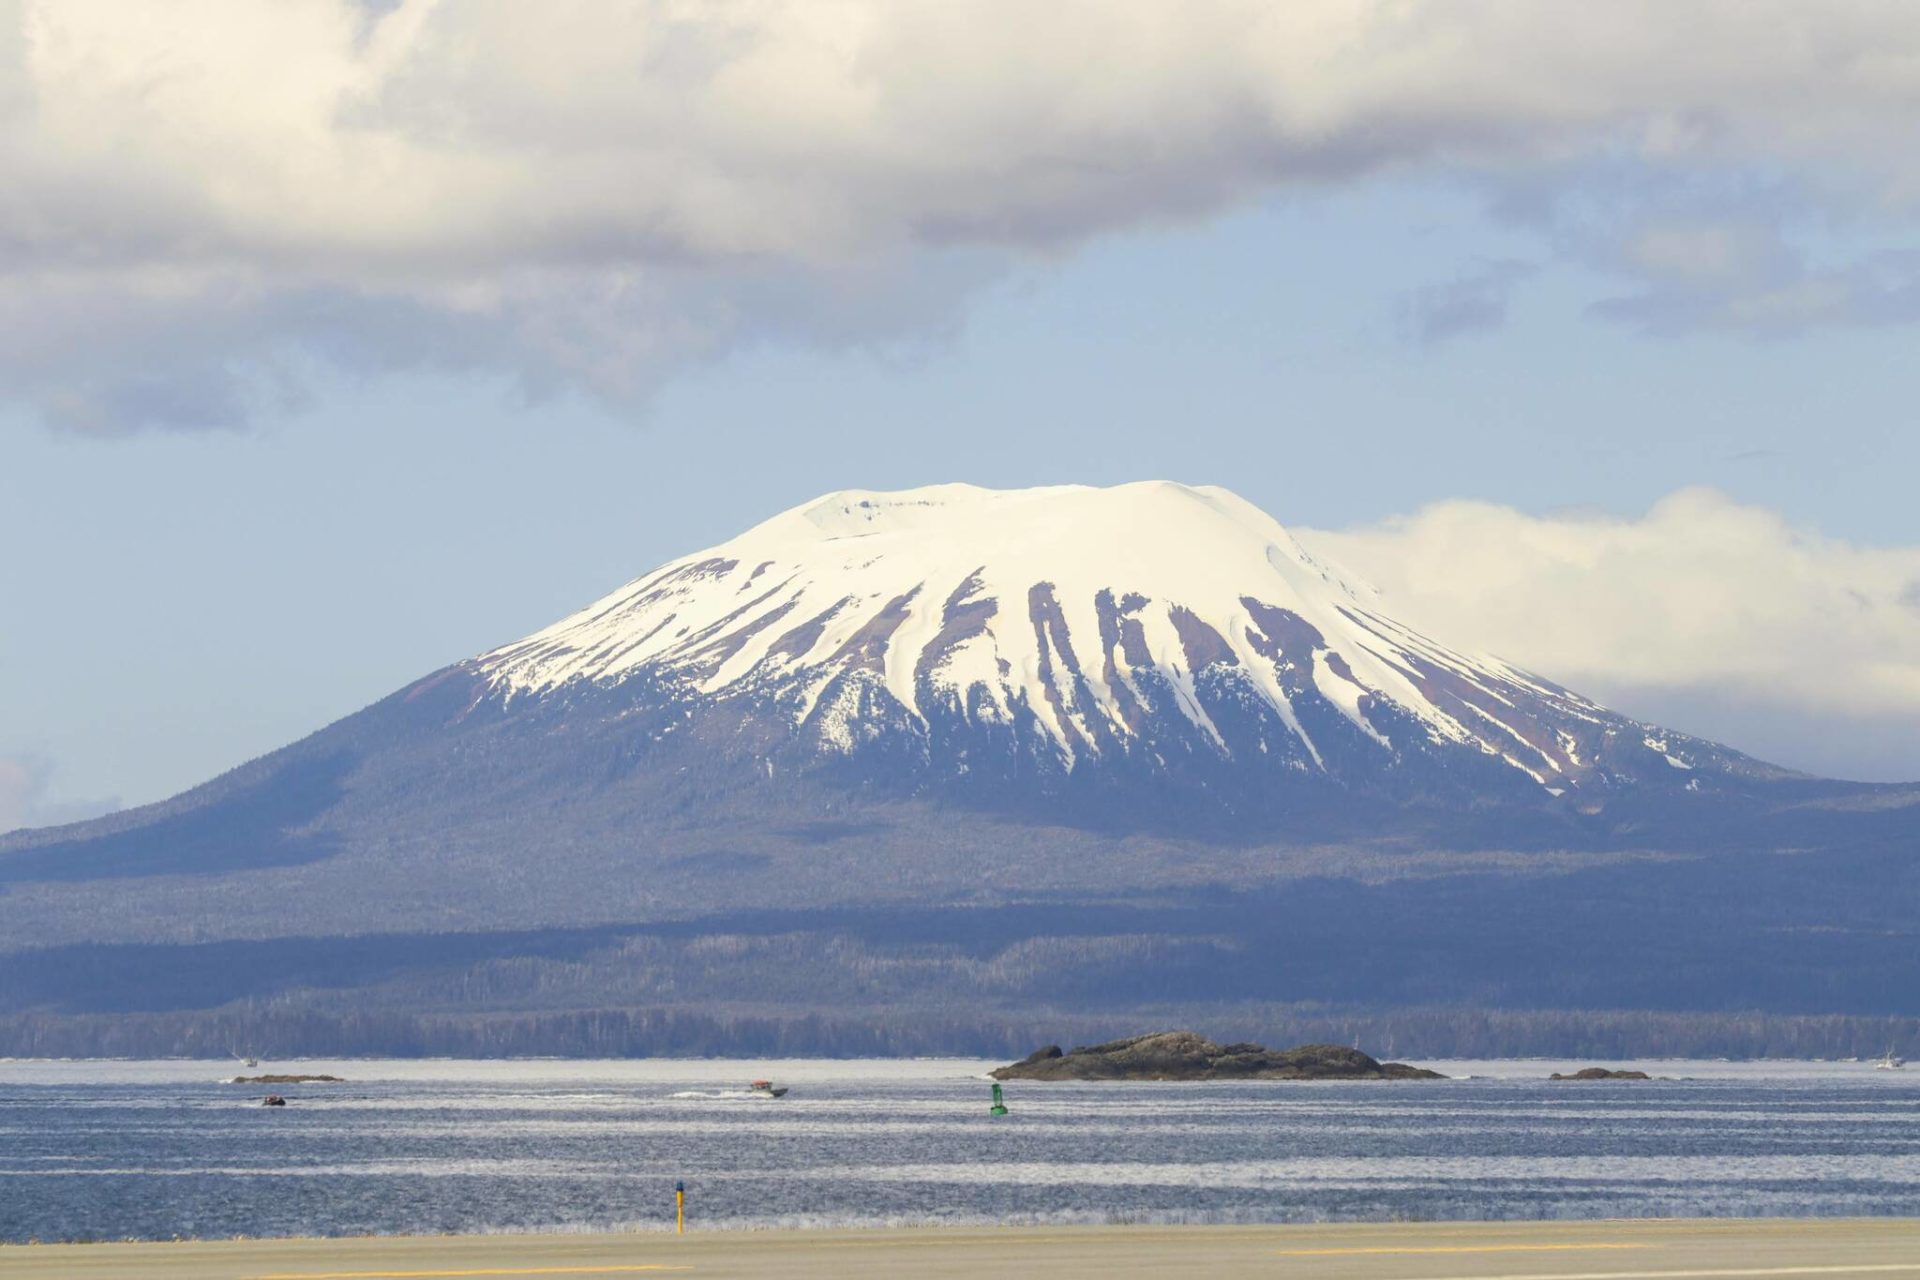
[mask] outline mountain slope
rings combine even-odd
[[[1224,1000],[1394,1005],[1645,1007],[1688,974],[1676,1008],[1902,1012],[1920,968],[1912,937],[1920,789],[1825,783],[1626,718],[1495,658],[1458,652],[1397,624],[1364,585],[1312,559],[1270,518],[1224,490],[1147,484],[995,493],[963,486],[828,496],[654,571],[546,630],[430,675],[314,735],[165,803],[70,827],[0,836],[0,1013],[221,1009],[488,1013],[611,1005],[761,1007],[905,1024],[948,1006],[1075,1011]]]

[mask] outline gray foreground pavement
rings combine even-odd
[[[450,1280],[454,1278],[684,1276],[705,1280],[739,1276],[805,1278],[1040,1276],[1053,1280],[1114,1276],[1204,1277],[1279,1276],[1316,1280],[1706,1280],[1711,1277],[1920,1276],[1920,1219],[1820,1220],[1724,1220],[1515,1223],[1361,1224],[1241,1227],[1103,1227],[851,1230],[525,1235],[264,1240],[0,1247],[0,1277],[40,1280]]]

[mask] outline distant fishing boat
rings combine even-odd
[[[1904,1068],[1906,1060],[1896,1055],[1891,1045],[1885,1055],[1874,1064],[1877,1070],[1895,1070]]]
[[[789,1089],[784,1086],[775,1086],[770,1080],[755,1080],[750,1083],[750,1089],[755,1094],[775,1098],[784,1097]]]

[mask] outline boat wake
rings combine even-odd
[[[666,1095],[671,1099],[716,1100],[771,1100],[779,1095],[764,1090],[742,1088],[737,1089],[703,1090],[688,1090],[676,1092]]]

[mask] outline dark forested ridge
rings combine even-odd
[[[1818,882],[1797,876],[1811,864],[1768,858],[1740,868],[1693,860],[1606,864],[1544,875],[1481,872],[1384,881],[1314,876],[1259,890],[1171,892],[941,907],[881,907],[745,912],[619,926],[57,946],[0,953],[0,1053],[185,1053],[220,1049],[224,1037],[306,1053],[1005,1053],[1082,1028],[1095,1041],[1153,1026],[1224,1020],[1223,1036],[1277,1042],[1398,1033],[1428,1053],[1803,1053],[1827,1057],[1879,1051],[1910,1019],[1920,957],[1903,917],[1912,890],[1894,875],[1864,904],[1850,896],[1890,867],[1870,863]]]

